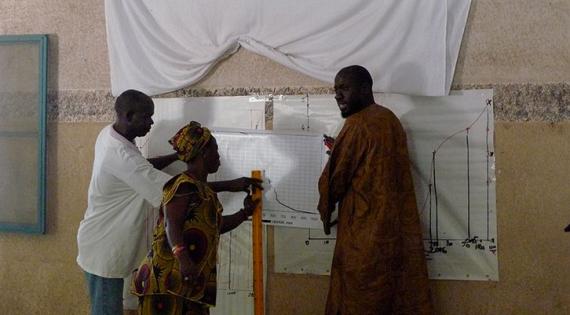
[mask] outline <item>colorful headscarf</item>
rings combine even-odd
[[[212,136],[209,129],[201,126],[201,124],[195,121],[191,121],[190,123],[178,131],[169,141],[173,148],[178,154],[179,159],[185,162],[189,162],[200,153],[201,153]]]

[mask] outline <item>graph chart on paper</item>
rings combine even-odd
[[[463,95],[451,96],[436,101],[422,100],[421,106],[414,105],[404,109],[400,117],[407,131],[417,200],[424,232],[424,241],[430,277],[439,279],[498,280],[497,239],[496,220],[494,132],[492,93],[472,91],[469,99]]]
[[[497,230],[489,223],[494,222],[495,211],[494,164],[492,107],[490,99],[487,104],[471,114],[467,121],[453,132],[449,133],[449,127],[440,130],[435,123],[430,130],[413,133],[415,143],[412,147],[412,154],[417,163],[424,163],[422,167],[415,167],[414,171],[419,208],[425,228],[424,238],[429,244],[429,253],[445,252],[449,247],[455,244],[468,248],[484,249],[484,241],[492,250]],[[437,134],[441,135],[437,141],[425,141],[421,138],[437,139]]]
[[[245,132],[216,130],[214,134],[217,140],[221,159],[221,166],[219,170],[210,180],[219,180],[230,179],[249,175],[253,169],[260,169],[264,171],[263,218],[267,224],[310,228],[321,228],[320,217],[317,210],[318,200],[318,179],[326,162],[326,155],[322,143],[322,135],[308,134],[265,132]],[[242,208],[243,196],[236,197],[235,194],[222,193],[218,195],[225,209],[237,209]]]

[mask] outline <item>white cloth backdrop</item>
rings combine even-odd
[[[115,95],[132,88],[154,95],[186,87],[198,81],[220,60],[236,52],[240,46],[309,76],[328,82],[333,82],[335,73],[343,66],[359,64],[368,68],[374,76],[374,91],[419,95],[437,96],[448,95],[471,0],[349,0],[171,0],[167,1],[145,0],[105,0],[108,46],[109,50],[112,91]]]

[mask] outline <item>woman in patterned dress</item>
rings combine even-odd
[[[221,164],[216,141],[208,129],[193,121],[182,129],[169,141],[178,153],[179,159],[187,163],[187,170],[171,179],[164,187],[162,204],[159,221],[154,233],[152,248],[133,277],[133,293],[139,297],[139,314],[173,314],[180,315],[209,314],[209,308],[216,305],[216,264],[219,235],[237,227],[251,215],[255,206],[249,193],[244,200],[244,208],[231,215],[222,216],[222,207],[215,192],[206,181],[208,174],[215,173]]]

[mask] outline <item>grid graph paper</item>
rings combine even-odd
[[[243,176],[250,176],[251,170],[258,169],[264,171],[264,198],[263,202],[264,220],[269,224],[302,227],[321,227],[317,207],[319,195],[317,186],[319,177],[326,162],[326,156],[322,142],[322,135],[301,133],[252,132],[214,131],[217,140],[221,159],[221,167],[210,181],[231,179]],[[243,207],[243,196],[220,193],[219,197],[224,206],[230,213]]]

